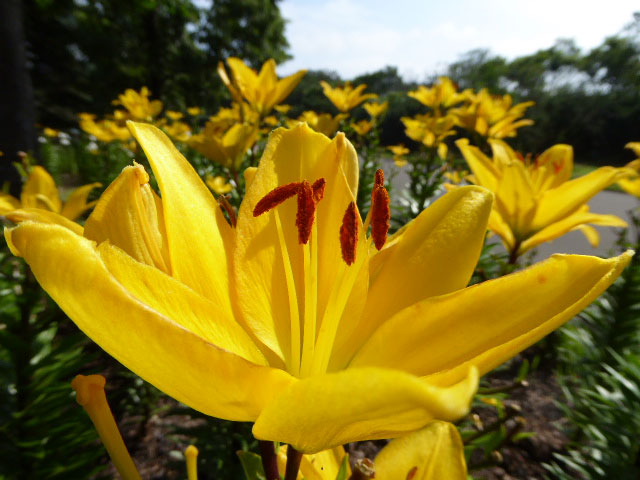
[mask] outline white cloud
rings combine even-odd
[[[283,16],[289,20],[286,32],[294,58],[280,68],[283,75],[302,68],[334,70],[347,78],[382,68],[387,65],[397,66],[403,75],[418,79],[457,59],[460,54],[475,48],[489,48],[495,53],[511,58],[551,46],[559,38],[576,38],[578,44],[584,48],[593,48],[607,36],[615,33],[631,20],[631,14],[637,6],[632,0],[617,0],[614,7],[604,8],[600,4],[577,1],[541,0],[534,2],[515,2],[511,0],[436,2],[401,0],[332,0],[325,2],[306,0],[285,0],[280,4]]]

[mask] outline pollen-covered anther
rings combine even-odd
[[[315,217],[316,203],[314,197],[314,192],[311,185],[305,180],[300,184],[297,198],[298,206],[296,218],[296,225],[298,229],[299,244],[306,244],[310,237]]]
[[[378,169],[375,173],[375,175],[374,186],[383,187],[384,187],[384,172],[382,169]]]
[[[324,196],[325,186],[326,182],[324,178],[320,178],[311,185],[308,181],[304,180],[301,182],[293,182],[276,188],[263,197],[256,205],[253,212],[253,216],[256,217],[274,208],[289,198],[297,195],[297,203],[296,226],[298,230],[298,238],[300,244],[307,244],[311,235],[312,230],[315,217],[316,206]]]
[[[311,187],[313,191],[313,198],[316,204],[320,202],[323,199],[325,190],[326,182],[324,178],[319,178],[313,183]]]
[[[289,198],[297,194],[301,184],[298,182],[294,182],[277,187],[273,190],[263,197],[256,205],[253,212],[253,216],[257,217],[274,208]]]
[[[371,213],[371,223],[372,227],[371,236],[375,245],[378,250],[382,249],[387,239],[388,232],[390,225],[390,200],[389,195],[384,185],[384,172],[380,169],[376,171],[374,184],[372,192]]]
[[[346,264],[350,266],[355,262],[358,239],[358,217],[355,203],[352,201],[348,206],[343,217],[342,224],[340,230],[340,240],[342,257]]]

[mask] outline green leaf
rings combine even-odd
[[[349,455],[345,454],[342,461],[340,468],[337,475],[336,480],[347,480],[348,469],[349,459]]]
[[[267,480],[263,469],[261,456],[252,452],[242,451],[236,451],[239,458],[246,476],[247,480]]]

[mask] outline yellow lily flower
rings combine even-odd
[[[372,119],[376,119],[378,117],[382,115],[387,111],[388,107],[388,101],[381,103],[369,102],[364,104],[363,107],[372,118]]]
[[[489,229],[500,236],[507,250],[512,256],[512,260],[539,244],[552,240],[576,229],[581,230],[594,247],[598,245],[600,235],[587,224],[607,226],[624,227],[628,224],[618,216],[590,213],[586,203],[599,192],[626,175],[626,170],[612,167],[602,167],[582,177],[570,180],[573,168],[573,150],[571,146],[559,144],[548,149],[533,161],[520,156],[501,140],[489,140],[493,153],[493,159],[489,159],[476,147],[469,145],[468,139],[461,139],[456,142],[473,174],[472,181],[493,191],[497,198],[489,222]]]
[[[170,124],[163,126],[163,130],[172,138],[177,141],[182,142],[188,142],[192,135],[191,129],[189,125],[183,122],[178,121],[174,121]]]
[[[620,187],[629,194],[640,197],[640,158],[639,158],[627,164],[628,175],[621,179],[617,182]],[[632,150],[637,157],[640,157],[640,142],[630,142],[624,147]]]
[[[205,178],[205,182],[210,189],[215,193],[219,195],[223,195],[232,191],[234,187],[229,183],[225,177],[221,176],[209,176]]]
[[[393,440],[379,452],[375,459],[376,480],[467,480],[467,472],[463,443],[455,426],[449,423],[436,421],[429,424],[426,428],[411,434]]]
[[[224,71],[224,67],[218,69],[222,79],[236,101],[240,94],[262,118],[272,110],[274,106],[282,102],[293,90],[298,84],[306,73],[306,70],[301,70],[282,79],[278,79],[275,69],[276,65],[275,60],[271,59],[264,63],[259,73],[249,67],[239,58],[232,57],[227,59],[227,63],[232,73],[234,82],[232,83]],[[224,75],[220,73],[222,69]]]
[[[377,98],[378,94],[363,94],[362,92],[366,89],[367,85],[365,84],[361,84],[354,88],[348,81],[343,87],[332,87],[325,81],[321,81],[320,83],[323,89],[323,92],[328,99],[337,107],[340,112],[346,113],[367,100]]]
[[[357,122],[356,122],[351,125],[354,130],[358,135],[363,137],[367,135],[372,129],[374,125],[371,121],[367,120],[362,120]]]
[[[188,107],[187,110],[188,115],[193,116],[197,116],[202,114],[203,112],[201,108],[199,107]]]
[[[467,472],[463,443],[455,426],[447,422],[433,421],[421,430],[393,440],[378,453],[374,462],[369,462],[367,468],[372,474],[366,477],[378,480],[467,480]],[[320,452],[314,455],[305,455],[302,459],[297,479],[318,480],[335,480],[345,455],[344,449],[340,446],[333,449]],[[287,458],[287,447],[283,446],[278,450],[278,464],[280,472],[284,472]],[[350,468],[346,478],[351,476]]]
[[[80,128],[87,133],[94,136],[97,139],[104,142],[110,142],[117,140],[125,142],[131,138],[131,134],[125,126],[121,126],[115,121],[106,119],[96,122],[95,120],[96,116],[88,113],[79,113],[80,123]]]
[[[169,110],[165,112],[165,115],[170,119],[174,121],[182,119],[184,117],[183,113],[176,111],[171,111]]]
[[[458,93],[457,88],[451,79],[447,77],[439,77],[439,83],[430,88],[425,86],[419,86],[417,90],[408,92],[408,96],[412,97],[424,105],[438,111],[441,107],[448,108],[462,102],[467,99],[467,92],[463,93]]]
[[[287,125],[291,128],[295,127],[300,122],[305,122],[314,130],[327,136],[331,136],[335,135],[342,121],[349,116],[346,114],[337,114],[336,116],[326,113],[321,113],[319,114],[313,111],[304,111],[297,120],[291,120],[287,121]]]
[[[278,112],[283,114],[287,114],[291,109],[292,108],[291,105],[283,104],[278,105],[274,106],[274,109]]]
[[[138,121],[150,121],[162,111],[163,105],[162,101],[156,100],[150,101],[149,97],[151,94],[147,87],[142,87],[140,92],[130,89],[126,89],[124,93],[119,95],[117,99],[112,102],[115,105],[121,105],[126,109],[131,119]]]
[[[489,94],[488,90],[483,89],[476,94],[467,93],[471,100],[469,105],[450,110],[450,112],[458,117],[459,124],[470,131],[475,131],[481,135],[491,138],[501,139],[507,137],[514,137],[518,128],[525,126],[533,125],[534,121],[527,119],[519,119],[525,115],[525,110],[536,103],[532,101],[524,102],[514,105],[511,95],[498,96]]]
[[[387,149],[392,152],[394,162],[396,166],[401,167],[405,166],[408,162],[405,157],[411,151],[402,144],[387,146]]]
[[[301,124],[290,130],[280,128],[272,132],[259,166],[248,175],[248,186],[233,228],[194,169],[161,131],[149,124],[128,123],[147,156],[162,194],[155,194],[141,165],[127,167],[103,194],[80,234],[52,223],[26,222],[4,232],[11,251],[27,260],[37,280],[80,329],[123,364],[167,394],[203,413],[230,420],[256,422],[252,430],[257,439],[286,442],[302,453],[313,453],[352,441],[395,437],[421,428],[433,419],[454,420],[467,413],[479,376],[543,337],[579,312],[613,282],[630,259],[630,252],[608,260],[584,256],[557,256],[524,271],[466,288],[483,244],[493,195],[482,187],[468,186],[444,195],[385,244],[389,218],[389,201],[381,171],[376,174],[370,214],[365,227],[355,205],[359,171],[357,154],[342,133],[331,140]]]
[[[454,127],[456,123],[456,119],[453,115],[440,116],[429,113],[422,115],[418,115],[412,118],[408,117],[402,117],[401,120],[405,126],[405,134],[410,138],[421,143],[430,148],[436,148],[440,158],[445,159],[449,149],[444,141],[446,138],[455,134]]]
[[[235,171],[239,169],[245,155],[250,148],[256,143],[259,133],[255,126],[251,125],[238,123],[222,134],[217,133],[215,125],[208,122],[201,133],[190,137],[187,142],[190,146],[211,160],[225,167]]]
[[[82,227],[72,222],[95,205],[97,201],[87,202],[87,198],[93,189],[102,185],[98,183],[93,183],[82,186],[72,191],[64,204],[60,198],[58,189],[52,176],[42,166],[33,166],[27,180],[23,186],[20,199],[4,193],[0,194],[0,213],[15,223],[29,219],[47,222],[61,223],[75,231],[81,231]],[[63,219],[59,221],[53,217],[50,213],[62,215]]]

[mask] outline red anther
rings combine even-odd
[[[310,237],[315,217],[316,203],[314,199],[314,192],[310,184],[305,180],[299,185],[297,200],[298,206],[296,218],[296,225],[298,229],[299,244],[306,244]]]
[[[352,201],[348,206],[343,217],[342,224],[340,230],[340,240],[342,255],[343,259],[347,265],[351,265],[355,262],[358,239],[358,217],[355,203]]]
[[[323,198],[326,184],[325,178],[319,178],[313,183],[311,187],[313,191],[313,199],[316,204],[320,202]]]
[[[256,217],[272,209],[291,197],[298,193],[301,183],[297,182],[286,184],[276,188],[263,197],[256,205],[253,212],[253,216]]]
[[[376,183],[373,188],[372,194],[371,213],[371,221],[372,229],[371,236],[376,247],[379,251],[386,243],[388,231],[390,226],[390,202],[389,195],[386,189],[377,183],[378,175],[376,172]]]
[[[376,186],[383,187],[384,185],[384,172],[382,169],[378,169],[375,173],[375,178],[374,185]]]

